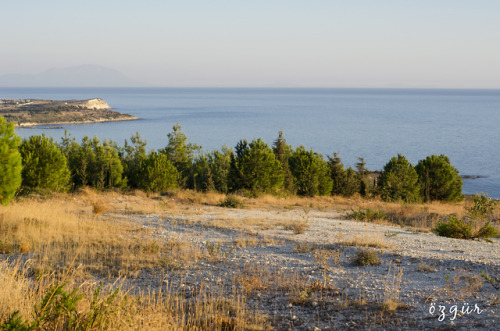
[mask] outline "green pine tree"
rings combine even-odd
[[[57,147],[52,138],[48,138],[43,135],[41,136],[32,136],[28,139],[24,139],[20,147],[20,151],[22,158],[23,167],[22,174],[22,191],[27,193],[32,192],[46,193],[54,191],[58,192],[65,191],[69,188],[70,174],[67,164],[66,158],[61,151]]]
[[[8,122],[2,117],[0,117],[0,204],[7,205],[14,196],[21,184],[22,178],[21,176],[22,166],[21,156],[18,148],[21,141],[20,137],[15,133],[14,124]]]

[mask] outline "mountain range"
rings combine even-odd
[[[84,65],[61,68],[54,68],[35,74],[12,74],[0,75],[0,87],[130,87],[145,86],[146,84],[134,80],[128,77],[116,70],[97,65],[87,64]]]

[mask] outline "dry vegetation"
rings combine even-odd
[[[332,264],[341,269],[344,257],[340,248],[332,247],[319,248],[306,242],[297,242],[294,247],[295,254],[314,253],[315,263],[322,272],[323,281],[310,281],[300,274],[267,266],[253,265],[243,268],[232,280],[229,293],[224,287],[195,287],[188,296],[185,290],[164,282],[141,288],[131,288],[126,281],[144,273],[174,273],[180,270],[197,270],[197,262],[220,263],[230,254],[227,244],[211,243],[201,246],[172,237],[160,241],[155,235],[162,226],[162,221],[169,220],[173,223],[176,213],[187,215],[200,213],[198,206],[216,207],[225,199],[224,195],[213,193],[204,194],[190,191],[178,191],[163,195],[150,195],[137,191],[125,195],[113,192],[101,193],[86,189],[72,195],[63,195],[46,198],[26,198],[17,200],[9,207],[0,207],[0,285],[0,323],[17,311],[24,321],[33,322],[43,298],[57,286],[65,283],[65,289],[83,295],[77,304],[77,322],[88,326],[88,319],[96,310],[102,319],[93,322],[88,329],[271,329],[271,318],[248,307],[247,300],[266,292],[285,296],[292,305],[315,306],[334,302],[345,307],[367,304],[362,294],[355,298],[344,293],[341,284],[333,284],[327,276]],[[240,231],[241,235],[229,244],[231,250],[279,244],[275,239],[260,235],[259,231],[278,228],[298,235],[308,231],[309,225],[306,217],[312,210],[342,212],[357,209],[379,210],[389,216],[380,221],[427,229],[441,216],[452,214],[462,216],[465,202],[456,204],[401,205],[372,200],[325,197],[310,198],[262,196],[254,199],[242,199],[246,208],[256,208],[276,211],[297,209],[305,216],[303,221],[271,221],[258,217],[239,220],[228,217],[219,209],[213,210],[221,216],[203,223],[205,227]],[[368,254],[368,264],[379,263],[377,249],[393,248],[386,238],[392,234],[371,233],[343,241],[339,247],[343,245],[359,247],[360,254]],[[386,292],[380,304],[381,310],[390,313],[402,308],[399,299],[403,267],[390,266],[386,279]],[[481,283],[477,276],[463,275],[449,280],[446,287],[438,290],[458,293],[462,299],[477,290]],[[133,223],[127,217],[148,214],[160,215],[158,224],[145,227]],[[61,316],[45,322],[47,328],[61,329],[67,326],[67,316]],[[383,322],[388,317],[377,310],[376,319]],[[419,269],[426,272],[433,271],[432,267],[422,263]],[[468,284],[466,289],[455,289],[461,283]]]

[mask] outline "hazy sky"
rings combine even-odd
[[[84,64],[97,64],[115,69],[134,79],[161,86],[298,86],[345,87],[423,87],[500,88],[500,0],[494,0],[333,0],[233,1],[100,0],[73,1],[69,0],[22,0],[18,1],[2,1],[0,8],[0,75],[11,73],[36,73],[55,67],[66,67]]]

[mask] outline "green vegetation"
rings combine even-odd
[[[418,183],[418,175],[414,168],[403,155],[398,154],[398,156],[393,158],[385,165],[379,182],[380,194],[383,200],[388,201],[419,202],[420,198],[420,195]]]
[[[436,156],[437,155],[432,155],[423,160],[420,160],[415,168],[418,175],[418,179],[421,189],[421,195],[425,201],[441,200],[442,201],[459,201],[463,199],[462,190],[462,179],[459,175],[457,170],[451,165],[448,157],[444,155]]]
[[[278,191],[282,187],[284,178],[283,171],[281,164],[275,157],[273,150],[264,142],[260,139],[255,139],[249,145],[246,140],[240,141],[236,147],[236,158],[232,157],[229,175],[232,183],[231,188],[232,191],[244,190],[256,195],[261,192],[274,193]]]
[[[379,255],[376,250],[370,249],[365,248],[360,250],[356,253],[356,254],[353,259],[353,264],[359,266],[361,266],[380,265],[381,263]]]
[[[20,152],[18,150],[21,140],[14,130],[14,125],[6,122],[4,118],[0,117],[0,204],[7,205],[14,196],[21,184],[22,179],[21,174],[22,165]]]
[[[58,149],[52,138],[48,138],[44,136],[31,136],[30,138],[23,141],[20,147],[20,151],[22,158],[23,169],[22,170],[22,183],[21,190],[26,193],[33,192],[41,193],[55,191],[55,192],[64,191],[68,189],[70,178],[70,172],[67,165],[67,161],[60,149]]]
[[[382,220],[386,219],[387,215],[387,214],[379,210],[375,210],[369,209],[362,210],[360,207],[357,211],[353,209],[349,214],[348,216],[356,220],[363,221],[372,222],[376,220]]]
[[[437,235],[447,237],[459,239],[486,239],[492,237],[499,236],[495,228],[491,223],[491,219],[496,205],[495,201],[489,198],[485,194],[475,195],[472,200],[474,206],[470,207],[466,207],[469,216],[465,219],[460,219],[452,215],[448,216],[448,220],[444,222],[439,222],[433,229]]]
[[[228,195],[224,200],[220,202],[219,206],[221,207],[230,208],[243,208],[244,206],[243,202],[235,196],[231,195]]]
[[[204,192],[237,193],[255,196],[264,193],[283,195],[297,194],[302,196],[335,195],[350,197],[356,194],[366,197],[380,196],[385,201],[417,202],[438,200],[445,201],[456,201],[461,199],[462,180],[446,156],[430,156],[423,160],[414,168],[402,154],[392,158],[385,166],[380,176],[368,170],[364,158],[358,158],[355,171],[350,167],[346,169],[337,153],[325,160],[321,154],[300,146],[295,149],[288,145],[281,131],[271,147],[259,138],[249,142],[241,139],[233,149],[227,146],[211,152],[202,152],[200,146],[190,143],[178,124],[173,126],[173,131],[167,134],[168,142],[166,148],[147,152],[147,144],[137,132],[121,147],[111,140],[102,142],[97,138],[84,137],[80,143],[66,134],[59,144],[43,136],[35,136],[25,141],[19,150],[19,140],[13,131],[13,127],[2,119],[1,154],[3,162],[0,172],[2,203],[7,203],[18,191],[20,179],[15,173],[20,171],[18,150],[21,151],[24,165],[22,192],[47,192],[72,190],[87,186],[99,189],[119,188],[124,189],[140,189],[150,192],[162,192],[177,188],[186,188]],[[368,209],[361,218],[383,218],[379,215],[372,215]],[[476,213],[485,206],[479,200]]]
[[[158,153],[151,151],[146,159],[142,162],[141,171],[142,177],[139,186],[139,188],[143,189],[148,192],[163,192],[177,187],[177,185],[179,174],[177,170],[169,160],[165,154]]]
[[[291,172],[294,177],[294,187],[298,195],[305,195],[309,196],[320,195],[330,195],[332,190],[333,182],[330,174],[330,170],[327,163],[320,154],[316,153],[312,150],[306,150],[303,146],[299,146],[290,157],[289,161]]]

